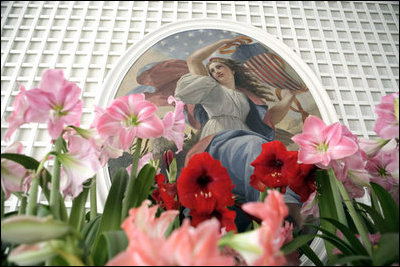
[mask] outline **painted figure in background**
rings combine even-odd
[[[156,44],[139,58],[123,80],[117,96],[133,93],[144,93],[147,99],[161,108],[169,106],[167,99],[169,95],[174,95],[185,103],[185,115],[189,130],[188,134],[191,138],[186,140],[183,151],[177,154],[178,172],[193,154],[206,151],[219,160],[227,168],[236,187],[234,193],[241,196],[244,201],[257,201],[259,192],[250,186],[249,181],[254,168],[249,164],[260,154],[261,144],[276,139],[282,141],[287,147],[294,144],[289,138],[297,133],[296,126],[301,130],[301,122],[308,114],[301,106],[297,96],[307,91],[292,69],[285,64],[281,57],[276,55],[260,43],[256,42],[245,36],[240,36],[236,33],[216,30],[194,30],[170,36]],[[292,216],[299,222],[297,215],[300,207],[298,197],[289,189],[285,197]],[[174,149],[164,140],[154,140],[149,149],[156,157],[161,158],[162,153],[168,149]],[[130,162],[128,155],[126,161],[122,158],[109,161],[110,173],[122,166],[127,166]],[[286,115],[290,109],[301,114],[301,118],[296,121]],[[238,225],[238,230],[243,229],[249,221],[243,220],[243,226]],[[307,111],[310,110],[310,100],[307,96]],[[290,122],[287,128],[281,128],[282,123]],[[272,104],[269,109],[267,102]],[[297,108],[291,106],[292,102]],[[193,129],[195,134],[190,134]],[[131,85],[137,83],[136,87]],[[281,124],[275,127],[282,120]]]
[[[191,149],[186,157],[186,163],[192,155],[206,150],[215,158],[221,161],[222,165],[226,167],[234,185],[233,193],[243,198],[244,202],[253,201],[258,201],[260,192],[250,185],[250,178],[254,169],[251,164],[261,152],[262,144],[274,140],[274,128],[285,116],[289,110],[295,96],[304,92],[303,88],[288,90],[282,99],[271,108],[266,105],[266,101],[271,101],[272,91],[270,86],[254,78],[246,67],[239,64],[232,59],[220,58],[212,58],[205,67],[202,62],[212,55],[216,50],[238,42],[239,38],[223,39],[198,50],[191,54],[187,60],[189,73],[182,76],[178,82],[175,92],[176,98],[187,104],[197,105],[194,111],[194,115],[201,125],[200,141]],[[296,215],[300,207],[299,197],[288,188],[285,198],[286,203],[290,204]],[[237,221],[238,229],[246,227],[246,222],[241,226],[241,222]]]

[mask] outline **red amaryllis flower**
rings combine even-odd
[[[182,205],[188,208],[197,210],[199,212],[210,213],[217,207],[232,206],[234,202],[232,191],[234,186],[225,167],[223,167],[219,160],[212,158],[210,154],[205,152],[194,155],[189,161],[187,167],[183,168],[180,176],[177,181],[178,195],[179,200]]]
[[[195,227],[202,222],[210,219],[214,217],[220,222],[221,229],[225,227],[226,231],[226,232],[233,231],[237,232],[237,230],[236,225],[234,221],[236,217],[236,212],[225,207],[218,207],[210,213],[203,213],[199,212],[196,210],[191,210],[190,214],[192,217],[191,221],[191,225]]]
[[[300,164],[300,175],[290,177],[289,181],[289,185],[292,190],[297,194],[301,197],[300,198],[301,202],[305,202],[309,198],[310,194],[314,192],[316,190],[315,173],[319,168],[317,167],[313,164]]]
[[[297,151],[288,151],[282,142],[277,140],[262,144],[262,150],[260,154],[251,164],[254,168],[254,172],[250,179],[250,185],[262,192],[264,192],[266,188],[275,188],[280,187],[282,193],[284,193],[289,180],[298,175],[299,171],[299,166],[297,163]]]
[[[155,178],[158,188],[153,191],[153,197],[160,206],[167,209],[168,210],[178,210],[179,208],[179,203],[177,200],[177,188],[176,183],[169,183],[169,182],[165,180],[165,176],[162,174],[158,174]]]

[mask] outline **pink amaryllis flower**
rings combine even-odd
[[[292,140],[299,145],[299,152],[298,159],[301,163],[310,164],[315,164],[319,167],[325,169],[329,166],[331,160],[341,159],[349,156],[358,151],[359,147],[357,143],[351,138],[343,134],[342,126],[338,123],[327,126],[322,120],[315,116],[311,115],[306,118],[303,127],[303,132],[292,137]]]
[[[374,130],[381,138],[386,139],[399,138],[399,92],[384,96],[381,98],[381,102],[375,108],[375,112],[378,117],[374,126]]]
[[[365,168],[365,164],[361,150],[352,155],[348,157],[338,160],[332,161],[331,165],[335,173],[336,178],[340,181],[342,181],[344,186],[352,198],[359,198],[364,196],[365,192],[364,187],[369,187],[370,176],[368,172]]]
[[[288,214],[288,209],[284,201],[283,195],[279,191],[275,190],[268,190],[268,194],[264,202],[249,202],[242,205],[242,209],[248,213],[252,215],[261,219],[263,224],[268,225],[274,228],[278,228],[281,226],[284,219]]]
[[[284,256],[280,249],[285,242],[290,238],[289,228],[283,229],[282,225],[285,217],[288,215],[288,209],[285,205],[283,195],[276,190],[269,190],[268,195],[264,201],[264,203],[254,202],[247,203],[242,205],[243,210],[253,215],[262,219],[262,224],[258,229],[234,235],[233,237],[227,239],[226,244],[230,246],[238,252],[245,260],[248,265],[261,265],[265,266],[280,265],[284,265],[286,261]]]
[[[130,95],[124,96],[113,101],[110,107],[108,107],[105,113],[98,118],[97,129],[102,136],[117,136],[123,150],[127,151],[136,137],[145,139],[152,138],[156,138],[162,136],[164,129],[162,122],[155,113],[157,108],[155,105],[150,102],[145,100],[144,94],[134,94]]]
[[[82,114],[82,101],[79,99],[81,90],[75,83],[67,81],[64,77],[62,70],[55,70],[51,69],[44,72],[38,88],[26,91],[26,95],[30,106],[34,110],[40,110],[47,113],[46,121],[48,124],[49,133],[52,139],[57,139],[60,135],[66,125],[74,125],[78,126],[81,114]],[[35,112],[30,112],[25,115],[27,122],[45,122],[42,117]]]
[[[174,141],[178,149],[175,153],[179,153],[183,147],[185,125],[185,119],[183,111],[185,103],[176,99],[172,96],[168,96],[168,103],[171,104],[175,101],[175,108],[174,112],[170,111],[164,117],[162,121],[165,129],[163,135],[166,139]]]
[[[105,264],[108,266],[141,266],[145,265],[149,266],[156,265],[164,266],[168,265],[167,259],[160,257],[160,253],[166,241],[165,237],[165,233],[168,227],[179,213],[177,210],[171,210],[164,212],[157,218],[156,215],[158,209],[157,205],[149,207],[151,203],[150,200],[144,200],[139,208],[132,208],[129,212],[129,216],[124,221],[121,226],[126,233],[128,238],[128,246],[126,250],[121,252]]]
[[[5,194],[5,199],[8,199],[13,192],[27,192],[29,188],[30,180],[32,176],[32,171],[26,169],[21,165],[13,161],[1,158],[1,187]],[[4,153],[14,153],[21,154],[23,150],[23,145],[19,142],[17,142],[12,144],[5,149]]]
[[[319,218],[319,213],[318,198],[317,191],[313,191],[315,192],[311,193],[308,199],[302,205],[300,213],[304,215],[311,215],[315,218]]]
[[[64,194],[70,195],[74,198],[80,194],[83,188],[83,183],[88,179],[95,175],[98,170],[100,169],[101,165],[99,158],[98,152],[95,145],[92,140],[87,140],[80,136],[70,136],[68,142],[68,154],[58,154],[57,157],[61,164],[63,169],[67,175],[67,181],[64,190],[63,189]]]
[[[379,184],[387,190],[390,191],[393,186],[398,186],[399,182],[398,178],[399,164],[399,149],[394,149],[390,151],[381,151],[374,157],[369,160],[366,164],[366,169],[372,177],[371,181]]]
[[[218,242],[220,235],[220,227],[219,222],[215,219],[207,220],[201,223],[195,228],[190,226],[187,218],[180,228],[176,229],[170,236],[164,246],[161,252],[161,257],[167,259],[169,266],[232,266],[234,262],[233,257],[222,255],[218,246]]]
[[[26,90],[24,86],[20,84],[20,92],[15,98],[13,105],[13,112],[7,120],[9,124],[9,127],[6,133],[5,138],[6,141],[9,140],[13,133],[23,124],[28,122],[27,117],[32,118],[30,117],[35,117],[39,121],[45,121],[47,117],[47,112],[40,109],[33,109],[30,105],[26,94]]]

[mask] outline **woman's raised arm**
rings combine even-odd
[[[188,56],[187,61],[188,67],[191,74],[203,75],[206,76],[208,75],[206,68],[203,64],[203,60],[204,60],[210,56],[219,48],[224,45],[229,44],[236,42],[238,38],[234,38],[230,39],[223,39],[216,42],[205,47],[199,49],[195,51],[190,55]]]

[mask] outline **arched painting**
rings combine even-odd
[[[242,116],[246,114],[246,123],[249,116],[265,118],[269,110],[290,98],[288,109],[278,123],[269,125],[267,120],[263,120],[273,133],[272,139],[281,141],[290,150],[298,150],[297,145],[291,140],[292,136],[301,132],[304,120],[310,114],[319,117],[327,123],[332,123],[338,120],[329,98],[312,71],[294,52],[279,40],[260,29],[246,25],[228,21],[209,19],[202,19],[169,24],[145,36],[143,40],[127,50],[108,75],[103,87],[100,105],[106,107],[116,98],[131,94],[144,93],[146,99],[157,105],[160,119],[175,107],[168,102],[168,96],[174,96],[184,102],[186,128],[183,150],[176,154],[178,174],[185,164],[185,159],[204,138],[204,131],[217,131],[219,126],[211,127],[206,123],[218,116]],[[227,89],[229,85],[221,83],[227,73],[218,74],[218,62],[229,62],[237,67],[228,66],[234,78],[235,89],[239,92],[240,97],[230,95],[233,104],[219,102],[219,96],[208,96],[209,102],[203,100],[211,90],[198,95],[202,87],[190,88],[182,98],[180,81],[190,73],[200,73],[207,77],[207,83],[218,84]],[[126,167],[131,164],[131,155],[125,152],[122,157],[110,160],[104,172],[104,179],[99,178],[100,200],[104,199],[115,172],[121,167]],[[162,160],[163,153],[167,150],[178,151],[173,142],[162,137],[146,142],[142,148],[142,154],[152,152],[154,159]],[[312,247],[322,259],[325,254],[321,240],[314,239]],[[239,72],[246,72],[239,84],[236,77]],[[240,106],[237,115],[234,108],[230,115],[230,105]],[[251,113],[253,103],[257,107],[263,107]],[[247,100],[250,106],[246,109],[241,107],[247,105]],[[166,172],[161,163],[161,172]],[[247,90],[246,86],[257,89]],[[307,264],[306,257],[302,263]],[[210,102],[215,108],[209,107]],[[231,124],[228,128],[237,126]]]
[[[189,72],[187,61],[189,55],[200,49],[223,39],[237,38],[238,41],[230,46],[217,50],[204,60],[204,65],[212,58],[219,57],[232,59],[248,69],[250,74],[263,84],[273,94],[271,101],[266,102],[270,108],[279,101],[290,90],[304,90],[306,86],[299,76],[283,58],[270,48],[253,38],[234,31],[211,29],[196,29],[173,34],[157,42],[140,56],[125,75],[114,98],[130,94],[144,93],[147,99],[159,107],[159,115],[161,116],[173,108],[167,101],[168,96],[174,95],[177,82],[183,75]],[[275,129],[276,139],[282,141],[289,150],[297,150],[296,144],[290,138],[294,135],[301,132],[304,119],[310,114],[321,117],[319,110],[310,92],[309,91],[296,96],[286,116],[277,124]],[[201,130],[199,122],[195,121],[193,111],[194,105],[185,105],[187,124],[186,133],[188,137],[187,144],[184,151],[178,156],[178,166],[182,167],[185,153],[190,147],[191,133],[196,133]],[[123,164],[123,159],[111,161],[110,167],[112,173]],[[161,143],[157,143],[159,150],[161,150]],[[152,151],[156,148],[148,148]]]

